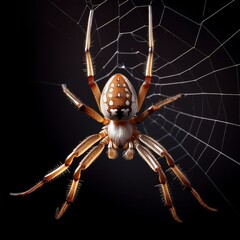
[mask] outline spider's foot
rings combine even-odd
[[[176,95],[175,98],[177,99],[185,97],[186,95],[182,93],[180,93]]]
[[[192,188],[191,191],[192,193],[201,205],[205,208],[210,211],[217,212],[218,210],[218,209],[210,207],[205,203],[195,189]]]
[[[216,212],[218,212],[218,209],[207,206],[206,208],[211,211]]]
[[[57,208],[55,214],[55,219],[58,220],[60,219],[65,212],[69,206],[70,204],[67,202],[65,202],[62,206],[61,208]]]
[[[178,216],[174,207],[173,207],[169,208],[169,209],[175,221],[179,223],[182,223],[182,221]]]

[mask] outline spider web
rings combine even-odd
[[[84,120],[82,114],[76,121],[76,109],[70,105],[61,91],[60,85],[64,83],[87,104],[97,109],[87,83],[84,60],[84,43],[89,9],[94,9],[91,51],[95,67],[95,78],[101,90],[109,77],[118,71],[127,76],[137,91],[144,80],[144,73],[148,50],[148,4],[152,6],[153,15],[154,51],[154,63],[152,83],[142,109],[144,109],[162,99],[180,93],[184,94],[184,98],[161,109],[139,126],[140,131],[154,138],[164,146],[187,175],[192,184],[209,204],[220,209],[216,218],[212,217],[212,213],[206,212],[196,204],[194,199],[183,191],[170,175],[170,185],[175,203],[181,214],[191,221],[190,214],[199,216],[203,210],[206,217],[218,222],[223,222],[227,219],[239,220],[239,197],[237,197],[239,186],[240,160],[239,140],[240,132],[240,97],[239,74],[239,34],[240,28],[238,19],[239,1],[235,0],[210,1],[204,0],[192,1],[135,1],[125,0],[113,1],[109,0],[101,1],[63,1],[51,0],[32,3],[28,15],[30,21],[34,20],[32,27],[34,42],[33,46],[38,46],[34,53],[34,58],[32,78],[30,83],[36,94],[38,110],[46,116],[41,116],[41,121],[52,130],[45,135],[50,139],[46,142],[56,142],[55,151],[66,148],[59,155],[49,154],[52,158],[62,160],[80,140],[91,134],[99,131],[99,126],[95,126],[90,120]],[[101,167],[102,162],[97,165],[99,174],[110,174],[113,179],[118,170],[107,170]],[[144,178],[154,175],[144,164]],[[142,165],[133,167],[133,162],[129,168],[137,172]],[[117,167],[127,175],[130,171],[123,169],[117,162]],[[172,220],[167,211],[163,218]],[[134,173],[127,180],[141,176]],[[79,126],[79,121],[85,123],[86,127]],[[159,158],[159,162],[165,167],[163,159]],[[37,163],[41,170],[48,169]],[[150,186],[157,184],[155,177]],[[89,172],[89,179],[95,177]],[[31,179],[37,179],[34,173]],[[74,208],[82,204],[75,203]],[[144,216],[152,215],[148,211]],[[146,201],[146,196],[140,196]],[[45,171],[41,171],[40,178]],[[29,184],[29,179],[24,184]],[[59,129],[65,133],[59,133]]]

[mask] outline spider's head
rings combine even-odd
[[[134,116],[136,114],[138,107],[138,101],[136,92],[129,80],[124,76],[120,74],[114,74],[108,81],[104,87],[102,92],[100,101],[101,111],[104,116],[105,117],[110,119],[111,120],[127,120]]]

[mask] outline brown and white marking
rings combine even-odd
[[[102,92],[100,100],[101,112],[103,113],[104,117],[108,118],[111,120],[116,120],[121,121],[128,120],[136,114],[138,106],[137,95],[135,90],[130,82],[126,77],[121,74],[116,74],[110,78],[106,84]]]

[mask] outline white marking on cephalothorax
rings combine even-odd
[[[129,91],[126,87],[125,90],[126,92],[130,92]]]
[[[109,103],[110,107],[111,106],[114,104],[112,100],[110,100]]]
[[[113,84],[112,82],[111,87],[114,87],[114,83]]]
[[[111,115],[112,116],[116,116],[117,115],[117,111],[119,110],[115,109],[110,109]]]
[[[127,93],[126,96],[128,98],[131,96]]]
[[[113,90],[115,89],[111,88],[110,87],[109,92],[113,92]]]
[[[121,87],[121,84],[117,84],[117,87]]]
[[[127,99],[126,104],[126,105],[130,105],[130,103]]]
[[[124,82],[123,87],[126,87],[126,84]]]
[[[107,95],[111,98],[114,96],[112,95],[114,94],[110,93]]]
[[[128,115],[129,109],[130,108],[125,108],[127,109],[121,109],[121,111],[122,111],[124,116]]]
[[[121,97],[121,93],[117,93],[117,97],[121,98],[119,97]]]

